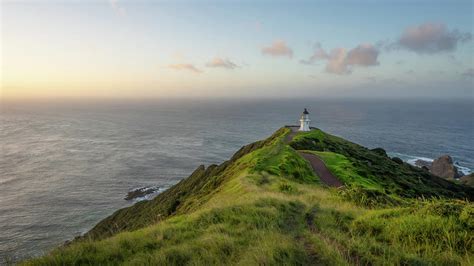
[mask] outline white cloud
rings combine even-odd
[[[401,48],[413,51],[414,52],[422,54],[431,54],[435,53],[455,50],[460,42],[461,43],[466,42],[472,39],[472,34],[467,32],[463,33],[455,29],[453,30],[448,30],[444,24],[438,23],[425,23],[420,25],[408,27],[402,34],[398,41],[394,44],[392,46],[396,48]]]
[[[216,57],[206,64],[207,67],[219,68],[234,69],[238,67],[240,67],[228,59],[226,58],[224,58]]]
[[[373,46],[374,45],[368,44],[360,44],[360,45],[353,49],[349,51],[349,52],[345,60],[347,65],[370,66],[374,66],[380,64],[377,60],[379,53],[378,49]]]
[[[202,70],[199,69],[192,64],[180,63],[182,64],[172,64],[168,66],[170,68],[176,70],[187,70],[196,73],[202,73]]]
[[[312,64],[318,61],[326,61],[325,71],[329,73],[340,74],[351,74],[353,66],[363,66],[363,67],[379,65],[378,59],[379,51],[373,44],[361,44],[347,52],[345,48],[334,48],[329,54],[320,46],[322,45],[316,44],[314,54],[306,60],[299,61],[304,64]]]
[[[347,64],[345,63],[346,55],[346,50],[343,48],[336,48],[331,51],[331,52],[327,60],[326,69],[325,67],[326,72],[330,73],[339,74],[349,74],[350,70],[347,68]]]
[[[321,44],[320,43],[316,43],[313,55],[308,59],[306,60],[300,60],[301,63],[306,64],[312,64],[320,60],[326,60],[330,57],[329,56],[321,46]]]
[[[287,56],[291,58],[293,56],[293,52],[291,48],[289,48],[285,42],[280,40],[278,41],[274,41],[271,46],[265,47],[261,49],[262,54],[274,56]]]

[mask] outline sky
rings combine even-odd
[[[373,98],[474,98],[474,78],[473,1],[438,0],[408,1],[355,0],[337,1],[156,1],[96,0],[92,1],[56,0],[44,1],[0,0],[1,43],[1,99],[60,98],[221,98],[291,98],[314,97]]]

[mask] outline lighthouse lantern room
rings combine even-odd
[[[300,121],[300,126],[299,131],[310,131],[310,124],[309,113],[305,107],[304,111],[301,116]]]

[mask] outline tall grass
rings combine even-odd
[[[470,201],[439,198],[405,198],[385,193],[385,189],[368,181],[349,157],[333,152],[316,152],[341,179],[354,185],[340,191],[319,186],[318,178],[312,173],[307,163],[290,147],[282,142],[288,130],[284,129],[269,139],[243,149],[228,164],[199,170],[191,179],[175,188],[176,194],[169,194],[173,201],[163,200],[133,207],[125,213],[128,218],[133,214],[143,216],[153,210],[168,210],[175,200],[180,200],[171,214],[151,224],[115,233],[111,236],[98,239],[84,238],[54,250],[46,256],[23,262],[26,265],[275,265],[473,265],[474,207]],[[136,218],[134,225],[144,221]],[[105,221],[100,228],[107,229]],[[319,137],[326,137],[319,131]]]

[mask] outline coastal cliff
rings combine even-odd
[[[308,265],[411,264],[471,264],[474,254],[474,206],[470,201],[474,200],[474,188],[454,183],[387,156],[383,149],[369,149],[317,129],[306,132],[292,132],[291,128],[283,127],[267,139],[244,146],[229,160],[219,165],[199,166],[190,176],[154,198],[117,211],[99,223],[86,234],[40,258],[24,261],[23,265],[66,265],[127,264],[136,265],[235,264],[247,265],[266,264]],[[338,182],[329,183],[303,154],[317,157]]]

